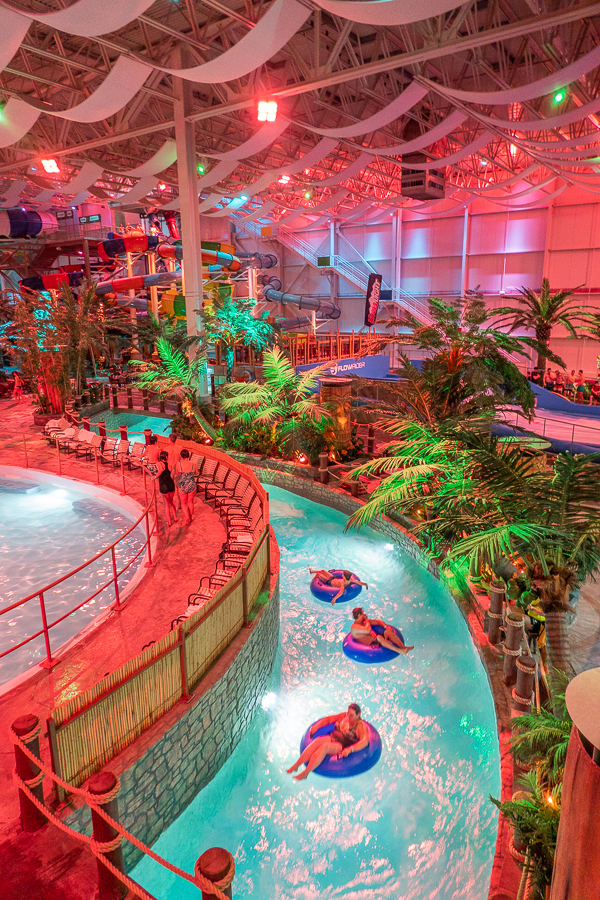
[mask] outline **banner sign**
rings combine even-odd
[[[366,298],[364,325],[370,327],[374,325],[376,320],[379,306],[381,290],[382,275],[372,273],[369,277]]]
[[[333,361],[329,367],[323,372],[324,377],[329,376],[337,376],[342,377],[355,375],[359,377],[380,379],[389,377],[389,357],[383,354],[378,354],[358,359],[350,358]],[[305,372],[315,368],[323,363],[314,363],[295,367],[297,373]]]

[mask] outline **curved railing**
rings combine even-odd
[[[151,538],[155,532],[158,518],[156,511],[150,526],[150,508],[156,505],[156,490],[153,494],[146,507],[135,522],[111,544],[92,557],[53,582],[48,584],[22,599],[0,610],[0,617],[39,599],[41,628],[21,642],[0,654],[0,660],[43,635],[45,643],[46,658],[42,665],[47,668],[51,668],[58,662],[52,656],[50,637],[50,630],[72,615],[112,585],[114,586],[115,600],[111,607],[117,610],[121,609],[119,586],[119,579],[142,554],[147,551],[149,564],[152,564]],[[46,594],[93,564],[108,553],[111,553],[112,569],[112,577],[104,584],[85,599],[51,622],[48,622],[45,598]],[[146,528],[146,538],[141,547],[122,569],[117,568],[116,549],[144,520]]]
[[[192,454],[212,459],[243,476],[260,499],[261,516],[254,530],[243,561],[237,571],[197,606],[188,607],[186,618],[169,632],[101,681],[54,710],[47,724],[54,772],[72,784],[78,785],[120,753],[178,702],[188,698],[213,664],[241,630],[248,626],[253,607],[261,592],[270,584],[270,532],[267,493],[251,469],[222,452],[190,441],[178,441],[178,446],[188,448]],[[158,444],[169,444],[169,440],[158,435]]]

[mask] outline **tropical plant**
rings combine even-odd
[[[521,782],[525,795],[517,799],[502,802],[493,797],[489,797],[503,815],[507,817],[514,827],[515,834],[525,846],[525,868],[532,877],[535,893],[529,896],[534,900],[544,900],[547,888],[551,882],[558,832],[560,813],[559,801],[555,794],[542,788],[538,782],[534,771],[523,776]]]
[[[141,389],[149,389],[163,397],[175,399],[185,404],[193,417],[207,434],[214,438],[215,433],[198,406],[198,395],[206,369],[206,353],[202,350],[191,360],[181,351],[173,347],[165,338],[159,337],[156,343],[159,359],[159,363],[136,360],[130,361],[129,366],[138,372],[138,378],[135,386]]]
[[[268,426],[282,454],[292,456],[300,448],[299,439],[303,431],[322,432],[332,422],[329,410],[319,402],[318,381],[329,363],[297,376],[294,368],[278,346],[264,352],[263,365],[263,382],[225,384],[220,390],[221,408],[230,418],[229,427],[234,429],[240,426]]]
[[[233,379],[234,349],[237,342],[260,351],[272,346],[275,340],[275,332],[272,326],[266,322],[267,313],[254,317],[252,313],[256,303],[251,299],[235,299],[228,293],[224,296],[215,288],[212,292],[212,304],[204,308],[204,322],[207,342],[220,342],[225,351],[226,369],[226,380],[230,383]]]
[[[565,364],[563,360],[549,352],[549,342],[554,329],[559,325],[565,328],[572,337],[577,337],[577,326],[589,325],[593,317],[584,311],[582,304],[573,298],[573,293],[577,288],[552,292],[548,278],[543,278],[540,293],[528,288],[519,288],[519,296],[513,298],[517,305],[500,307],[493,313],[498,322],[509,325],[511,332],[518,328],[525,329],[534,333],[537,344],[537,367],[543,369],[547,360],[552,360],[564,368]]]
[[[597,476],[596,456],[557,455],[551,470],[540,468],[516,446],[503,443],[495,434],[475,425],[470,429],[448,422],[435,429],[416,422],[403,422],[395,427],[396,441],[389,445],[387,457],[372,461],[353,470],[353,478],[362,475],[384,478],[365,504],[349,519],[349,526],[362,526],[374,517],[391,511],[408,513],[419,503],[427,508],[427,520],[413,525],[414,534],[426,536],[432,554],[445,554],[444,565],[490,566],[495,572],[507,564],[511,570],[526,571],[538,595],[545,618],[550,666],[570,674],[569,648],[566,629],[566,614],[570,609],[570,592],[600,567],[600,482]]]
[[[104,312],[96,296],[94,285],[84,285],[76,295],[67,285],[58,292],[31,293],[23,296],[15,295],[11,308],[12,321],[1,329],[0,344],[11,353],[32,388],[38,405],[44,409],[48,397],[56,413],[61,410],[71,391],[71,378],[76,395],[82,392],[86,383],[86,365],[88,358],[105,347],[106,335],[111,325],[120,324],[119,316],[109,320],[105,319]]]
[[[387,320],[387,327],[400,325],[413,328],[413,343],[428,354],[417,368],[402,354],[400,361],[398,382],[386,384],[386,391],[392,400],[386,413],[430,423],[449,418],[492,417],[499,406],[516,403],[528,414],[534,409],[534,396],[529,383],[509,357],[519,355],[526,357],[526,339],[515,338],[488,325],[493,314],[486,307],[479,293],[469,291],[465,297],[447,302],[435,297],[429,300],[430,325],[423,325],[406,312],[399,317]]]
[[[572,724],[565,702],[565,691],[568,680],[564,674],[558,671],[553,674],[556,690],[552,700],[553,710],[543,706],[538,710],[534,708],[532,712],[523,714],[512,720],[512,732],[511,744],[513,755],[520,763],[534,769],[538,783],[543,790],[551,792],[559,801],[562,791],[562,782]]]
[[[169,315],[156,317],[149,310],[146,316],[138,318],[136,331],[138,345],[147,344],[157,344],[160,337],[166,340],[174,349],[185,352],[191,347],[201,342],[200,336],[188,335],[186,325],[179,322],[175,316]]]

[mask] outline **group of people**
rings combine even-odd
[[[287,771],[298,781],[303,780],[329,756],[346,757],[367,747],[369,740],[366,726],[361,717],[361,710],[359,704],[351,703],[347,711],[324,717],[312,725],[309,731],[310,741],[299,757]],[[360,606],[352,610],[353,620],[351,631],[353,638],[358,642],[367,646],[378,644],[397,653],[406,653],[415,647],[405,645],[392,626],[380,619],[369,619]],[[334,727],[330,733],[312,738],[318,730],[333,723]],[[318,574],[322,581],[324,574],[332,574],[327,570],[318,570],[313,573]],[[383,633],[379,634],[374,631],[373,625],[383,627]],[[302,764],[306,764],[306,768],[298,774],[294,774]],[[352,583],[365,584],[354,579]],[[351,574],[344,572],[344,576]]]
[[[187,448],[179,450],[176,445],[177,435],[172,432],[168,450],[158,448],[156,435],[150,435],[144,465],[149,476],[158,482],[159,491],[163,497],[167,521],[170,527],[177,519],[177,512],[180,508],[185,516],[185,525],[190,525],[193,519],[196,488],[196,467]]]
[[[583,402],[587,397],[587,382],[583,370],[566,372],[557,369],[553,371],[549,366],[544,374],[539,370],[534,370],[530,379],[535,383],[542,384],[545,388],[559,394],[572,395],[576,402]],[[596,379],[590,386],[589,405],[595,405],[600,397],[600,379]]]

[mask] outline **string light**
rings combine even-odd
[[[257,117],[258,121],[268,122],[272,122],[276,121],[277,115],[277,102],[261,100],[262,101],[258,101],[258,112]]]

